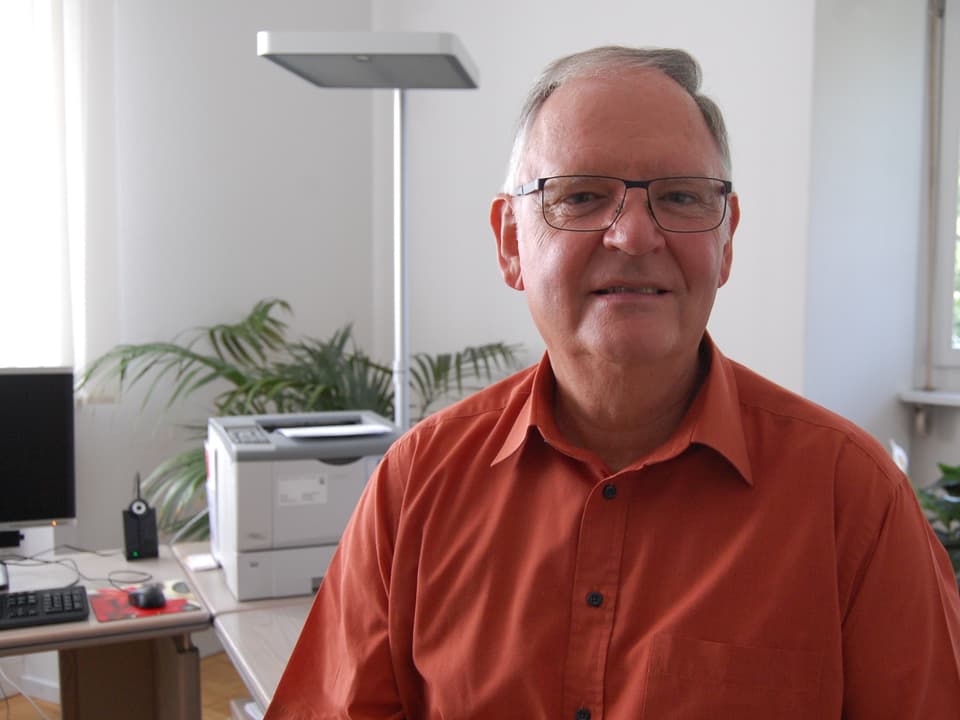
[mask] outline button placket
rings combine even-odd
[[[594,486],[586,501],[582,515],[576,555],[571,613],[570,637],[564,674],[564,705],[566,717],[602,719],[603,715],[603,691],[606,673],[607,653],[612,632],[619,585],[628,504],[620,501],[610,502],[618,496],[618,488],[613,482],[605,481]]]

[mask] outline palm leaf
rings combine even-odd
[[[202,502],[205,498],[206,476],[206,465],[203,448],[199,446],[184,451],[163,462],[154,469],[144,481],[143,486],[144,495],[150,503],[158,509],[157,521],[159,533],[167,536],[175,533],[204,508]]]
[[[516,366],[519,346],[497,342],[468,348],[454,354],[446,353],[435,355],[418,353],[413,356],[410,371],[412,384],[420,401],[419,414],[422,419],[434,403],[451,393],[458,395],[478,389],[478,383],[468,383],[469,379],[491,381],[497,372],[506,371]]]

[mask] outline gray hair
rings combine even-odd
[[[724,169],[729,177],[731,166],[728,136],[721,111],[713,100],[699,92],[701,81],[701,69],[696,59],[684,50],[663,48],[633,48],[618,46],[603,46],[563,57],[550,63],[530,89],[520,115],[509,162],[504,192],[512,192],[519,181],[518,174],[528,134],[543,105],[556,89],[569,81],[583,77],[608,75],[615,71],[635,69],[652,69],[660,71],[678,83],[695,101],[719,150]]]

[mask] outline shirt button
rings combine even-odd
[[[612,484],[608,484],[603,487],[602,494],[605,499],[610,500],[616,498],[617,494],[617,487]]]
[[[602,593],[596,592],[591,592],[587,594],[586,600],[589,605],[594,608],[599,607],[602,605],[604,599]]]
[[[591,712],[586,708],[579,708],[575,713],[575,720],[590,720],[591,716]]]

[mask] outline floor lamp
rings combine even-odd
[[[409,364],[406,231],[405,224],[405,91],[411,89],[469,89],[477,87],[478,72],[456,36],[446,33],[386,32],[263,32],[257,34],[258,53],[297,75],[320,87],[394,89],[393,167],[394,189],[394,363],[393,370],[395,421],[400,433],[409,428]]]

